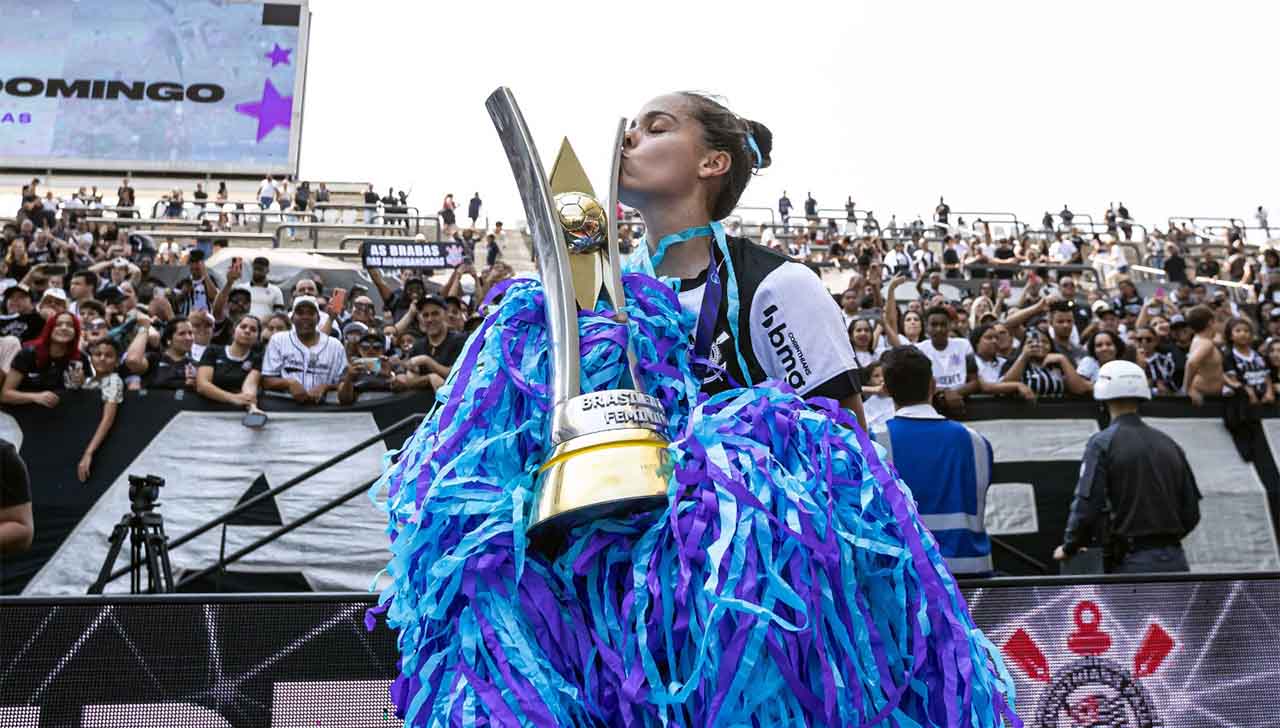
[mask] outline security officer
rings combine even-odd
[[[1198,525],[1200,493],[1183,451],[1169,436],[1145,424],[1138,415],[1139,402],[1150,399],[1150,386],[1142,368],[1131,362],[1116,359],[1100,368],[1093,398],[1106,403],[1111,416],[1111,426],[1093,435],[1087,443],[1082,467],[1065,534],[1064,543],[1055,550],[1054,559],[1067,560],[1095,539],[1108,545],[1108,571],[1112,573],[1144,573],[1190,571],[1180,541]]]

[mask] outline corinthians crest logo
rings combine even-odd
[[[1035,728],[1159,728],[1163,726],[1141,679],[1155,674],[1174,646],[1173,638],[1160,625],[1153,622],[1149,625],[1139,648],[1133,656],[1131,670],[1110,654],[1113,639],[1102,627],[1102,612],[1094,602],[1081,599],[1073,609],[1074,630],[1067,637],[1066,646],[1077,658],[1054,672],[1041,648],[1024,629],[1018,628],[1002,647],[1004,654],[1023,671],[1028,679],[1048,685],[1040,697],[1031,725]]]

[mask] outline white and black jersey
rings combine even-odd
[[[1270,372],[1266,362],[1258,352],[1251,349],[1243,353],[1232,346],[1227,354],[1223,358],[1223,364],[1224,372],[1232,373],[1246,386],[1252,388],[1258,397],[1264,396]]]
[[[841,311],[821,281],[808,267],[743,238],[729,236],[727,240],[739,299],[738,340],[737,345],[749,371],[742,372],[728,322],[730,281],[724,280],[729,271],[718,250],[712,258],[723,281],[720,302],[709,359],[725,371],[712,373],[702,382],[702,391],[712,395],[737,385],[746,386],[773,379],[787,382],[796,392],[806,397],[822,396],[839,400],[861,391],[854,354],[844,326]],[[706,271],[697,277],[680,281],[679,298],[682,308],[698,317],[706,287]]]
[[[1147,373],[1153,388],[1163,383],[1165,390],[1172,392],[1181,391],[1186,355],[1175,347],[1171,346],[1157,350],[1147,358]]]
[[[1024,367],[1021,379],[1022,383],[1027,385],[1039,398],[1062,398],[1066,393],[1064,373],[1058,365],[1043,366],[1041,362],[1033,362],[1027,361]],[[1017,357],[1011,357],[1004,365],[1002,374],[1007,372],[1012,367]]]
[[[347,357],[342,344],[332,337],[319,334],[315,346],[308,347],[298,339],[296,332],[292,330],[273,335],[268,341],[262,363],[262,376],[267,377],[276,377],[300,382],[306,389],[311,390],[320,385],[338,385],[347,369]]]

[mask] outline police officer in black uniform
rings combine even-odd
[[[1167,435],[1145,424],[1137,414],[1140,401],[1150,399],[1150,387],[1143,369],[1131,362],[1118,360],[1106,364],[1100,369],[1094,391],[1094,399],[1106,402],[1111,415],[1111,425],[1089,438],[1063,544],[1055,550],[1054,559],[1066,560],[1095,541],[1106,545],[1108,573],[1146,573],[1190,571],[1180,541],[1198,525],[1200,492],[1182,449]]]

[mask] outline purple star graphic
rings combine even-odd
[[[263,56],[271,60],[273,68],[280,64],[289,65],[289,57],[292,49],[286,49],[282,48],[277,44],[273,44],[273,50],[269,53]]]
[[[271,130],[278,126],[288,129],[291,125],[292,96],[281,97],[271,82],[268,78],[265,82],[262,98],[259,102],[240,103],[235,106],[235,112],[258,118],[258,124],[256,141],[260,142]]]

